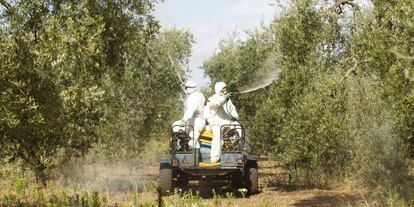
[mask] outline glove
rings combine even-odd
[[[179,123],[180,127],[184,127],[186,124],[187,123],[183,120],[179,120],[181,121]]]
[[[234,93],[230,92],[228,93],[224,96],[224,97],[226,101],[234,97]]]

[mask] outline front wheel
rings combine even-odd
[[[159,186],[163,195],[165,195],[172,191],[174,189],[173,180],[173,170],[171,167],[168,163],[162,163],[160,164],[159,175]]]

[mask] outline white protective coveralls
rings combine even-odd
[[[198,91],[197,86],[195,82],[190,80],[185,83],[185,89],[187,94],[184,106],[184,114],[182,119],[189,125],[193,126],[195,130],[190,130],[189,135],[192,139],[194,137],[195,148],[200,148],[198,140],[205,126],[205,120],[203,115],[204,113],[204,108],[205,98],[202,93]],[[189,145],[193,147],[193,140],[189,141]]]
[[[213,133],[213,137],[210,155],[212,164],[214,162],[218,162],[220,158],[222,146],[221,133],[221,126],[229,124],[240,124],[237,122],[232,122],[231,119],[232,117],[237,120],[239,117],[235,107],[229,98],[226,102],[224,95],[221,91],[227,85],[223,82],[217,82],[215,85],[215,94],[209,98],[206,106],[209,112],[206,116],[208,117],[208,122],[210,126]]]

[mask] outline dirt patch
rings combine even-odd
[[[239,206],[251,206],[249,207],[266,205],[269,206],[276,206],[313,207],[313,206],[318,207],[345,206],[359,206],[364,203],[364,198],[360,191],[336,190],[307,190],[287,192],[273,191],[270,189],[264,189],[261,193],[253,196],[243,201],[238,202]]]
[[[303,194],[311,196],[308,198],[295,201],[294,206],[317,206],[321,207],[324,206],[328,207],[335,206],[356,206],[361,205],[364,199],[364,198],[359,192],[355,191],[313,191],[309,192],[303,192]]]

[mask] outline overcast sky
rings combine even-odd
[[[220,39],[226,38],[230,32],[236,31],[240,34],[238,38],[243,39],[247,38],[243,31],[253,29],[259,26],[262,21],[266,24],[270,23],[276,11],[276,7],[270,5],[276,0],[165,0],[156,6],[154,14],[160,22],[162,27],[175,27],[187,30],[193,34],[196,42],[193,46],[189,67],[192,72],[189,76],[202,86],[208,85],[208,78],[203,78],[203,71],[198,67],[202,66],[203,61],[207,60],[213,53],[218,46]]]

